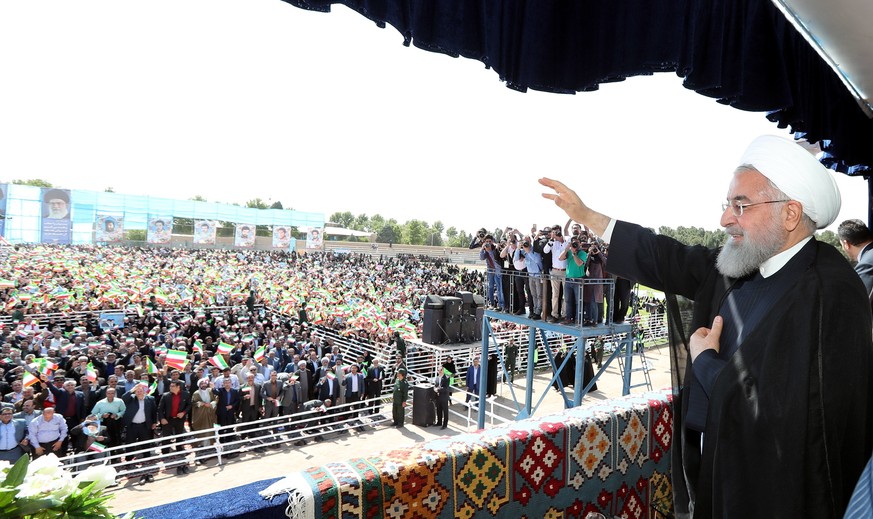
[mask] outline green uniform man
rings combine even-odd
[[[396,379],[393,390],[393,403],[392,407],[394,427],[403,427],[405,419],[404,409],[407,405],[408,391],[408,383],[405,379],[406,375],[406,369],[402,368],[397,370]]]

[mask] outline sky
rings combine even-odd
[[[666,73],[602,85],[598,91],[567,95],[512,91],[481,63],[402,46],[403,37],[393,28],[379,29],[370,21],[340,5],[327,14],[303,11],[278,0],[158,0],[149,2],[44,0],[0,3],[0,180],[42,178],[62,187],[187,199],[199,195],[213,202],[242,203],[257,197],[302,211],[377,214],[403,222],[415,218],[468,231],[565,223],[566,215],[541,195],[538,177],[558,178],[576,190],[589,206],[608,215],[652,227],[684,225],[716,230],[731,174],[747,144],[761,133],[789,136],[758,113],[741,112],[683,88],[676,74]],[[865,181],[837,174],[844,207],[832,229],[845,218],[866,218]]]

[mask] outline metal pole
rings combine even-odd
[[[633,343],[632,332],[629,332],[623,342],[625,349],[625,358],[623,378],[623,391],[622,395],[625,396],[630,394],[630,390],[632,366],[632,347]]]
[[[482,347],[480,359],[479,385],[478,406],[478,412],[477,425],[478,429],[484,429],[486,412],[484,404],[487,388],[488,345],[491,333],[491,328],[486,317],[483,321]]]
[[[573,404],[575,408],[581,405],[581,401],[584,394],[583,380],[585,355],[585,341],[583,337],[578,337],[576,343],[576,363],[575,370],[574,397]]]

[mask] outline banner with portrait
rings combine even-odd
[[[5,228],[6,212],[7,202],[8,184],[0,184],[0,236],[5,236]]]
[[[274,248],[286,250],[290,249],[292,241],[291,228],[288,226],[274,226],[273,230],[272,247]]]
[[[235,227],[235,232],[234,245],[240,247],[253,247],[255,243],[255,235],[256,228],[254,224],[237,223]]]
[[[213,220],[195,220],[194,224],[193,243],[197,244],[214,245],[216,240],[217,221]]]
[[[70,190],[53,188],[41,188],[42,207],[41,234],[40,240],[42,243],[63,244],[71,244]]]
[[[307,231],[306,249],[315,249],[319,250],[322,249],[323,243],[323,229],[319,228],[314,228]]]
[[[173,219],[171,216],[165,216],[163,217],[149,217],[147,229],[147,243],[163,244],[171,242]]]
[[[95,226],[95,242],[120,242],[123,238],[123,217],[110,215],[97,215]]]

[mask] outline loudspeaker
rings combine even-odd
[[[429,308],[438,309],[444,308],[443,300],[441,296],[429,294],[425,296],[424,305],[425,309]]]
[[[484,307],[476,307],[475,314],[473,340],[476,341],[482,341],[482,330],[484,315]]]
[[[473,315],[474,301],[474,295],[472,292],[460,291],[454,295],[462,300],[462,313],[465,315]]]
[[[450,343],[461,343],[461,319],[459,315],[455,317],[447,317],[445,320],[445,324],[444,328],[447,341]]]
[[[462,312],[462,306],[463,302],[461,298],[448,296],[450,297],[443,297],[442,300],[445,306],[445,315],[447,319],[460,316]]]
[[[477,308],[486,306],[486,301],[484,297],[478,294],[473,294],[473,306]]]
[[[423,325],[422,338],[423,342],[434,345],[442,344],[445,340],[443,329],[445,325],[444,309],[435,309],[425,307],[423,315]]]
[[[427,427],[434,424],[436,416],[434,402],[435,392],[432,384],[420,384],[413,387],[413,415],[412,420],[414,425]]]
[[[476,336],[475,328],[476,326],[476,317],[469,315],[463,315],[461,322],[461,342],[465,343],[474,341]],[[481,336],[481,329],[480,334]]]

